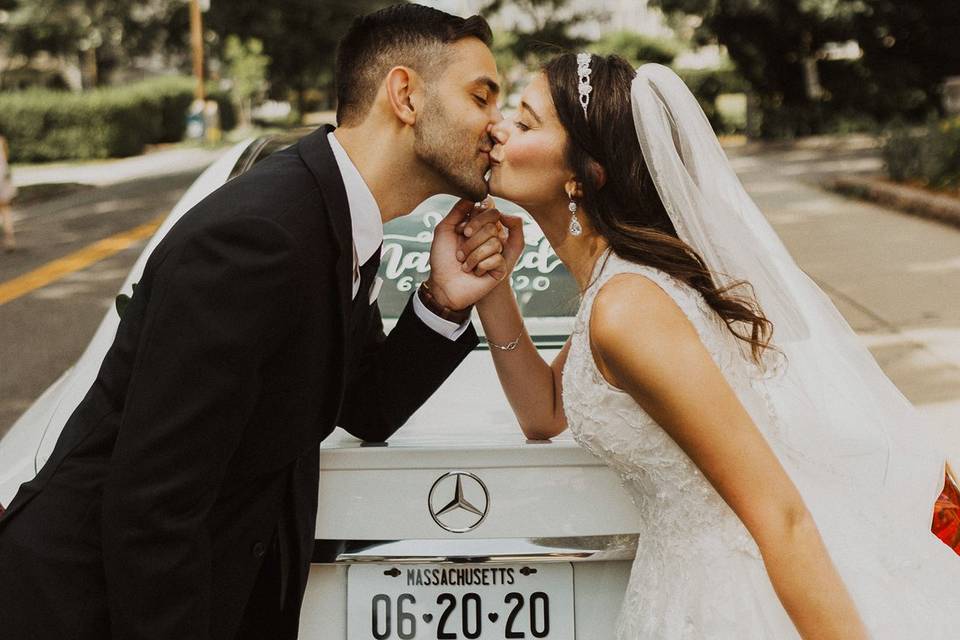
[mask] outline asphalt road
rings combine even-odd
[[[37,396],[79,357],[114,299],[129,270],[144,247],[146,240],[139,240],[125,249],[87,267],[73,272],[52,283],[0,305],[0,438]],[[86,190],[16,210],[17,250],[10,254],[0,253],[0,285],[83,249],[98,241],[143,225],[169,212],[200,171],[192,170],[156,178],[142,179]]]
[[[735,166],[747,187],[801,265],[827,291],[900,389],[941,425],[953,424],[960,433],[960,280],[960,230],[824,192],[817,185],[820,180],[835,173],[872,173],[881,169],[874,148],[862,139],[849,139],[838,145],[821,141],[776,148],[746,146],[729,150]],[[146,241],[141,239],[118,253],[0,305],[0,435],[80,355]],[[17,210],[18,252],[0,255],[0,285],[104,238],[139,226],[167,213],[200,171],[196,169],[92,189]]]

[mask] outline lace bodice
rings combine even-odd
[[[590,315],[595,297],[604,284],[616,274],[635,273],[648,278],[664,290],[676,303],[695,327],[702,341],[728,379],[749,384],[740,365],[742,355],[722,321],[695,290],[654,268],[631,263],[611,253],[609,257],[601,256],[595,269],[594,282],[585,293],[575,320],[570,349],[563,373],[563,402],[570,430],[579,443],[617,471],[639,511],[641,528],[652,533],[648,543],[660,547],[663,552],[688,550],[693,546],[717,544],[735,547],[753,555],[759,554],[752,539],[739,520],[686,454],[654,420],[625,392],[610,385],[598,370],[590,347],[589,334]]]

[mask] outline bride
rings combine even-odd
[[[640,543],[617,626],[618,639],[944,639],[957,637],[955,617],[960,609],[960,558],[930,532],[931,514],[943,481],[944,461],[926,437],[915,410],[884,375],[829,300],[797,266],[740,184],[699,106],[682,81],[668,68],[648,63],[636,71],[622,58],[567,54],[552,60],[525,90],[515,119],[494,127],[490,193],[516,202],[533,216],[580,287],[582,299],[570,339],[551,365],[542,360],[526,332],[507,281],[477,305],[501,382],[526,436],[546,440],[569,428],[578,442],[618,472],[637,505]],[[522,221],[506,216],[508,256],[522,249]],[[483,268],[468,261],[463,269]]]

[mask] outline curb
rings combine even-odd
[[[960,228],[960,199],[946,195],[941,195],[911,186],[889,182],[879,178],[870,178],[851,176],[844,176],[829,180],[824,183],[825,188],[831,191],[884,205],[907,213],[945,223]]]
[[[141,155],[101,160],[44,163],[12,166],[13,183],[21,190],[31,185],[62,183],[86,184],[99,187],[112,185],[148,177],[156,177],[195,170],[201,171],[230,149],[232,144],[212,149],[197,147],[182,147],[155,150]]]
[[[880,138],[874,135],[861,133],[852,134],[820,135],[786,139],[755,139],[742,136],[721,136],[722,144],[726,142],[723,138],[729,138],[730,142],[723,146],[735,146],[748,153],[757,153],[800,150],[811,151],[840,151],[870,149],[880,148]]]

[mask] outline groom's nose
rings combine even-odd
[[[505,144],[509,136],[509,128],[506,120],[502,119],[495,124],[491,126],[488,130],[496,145],[497,144]]]

